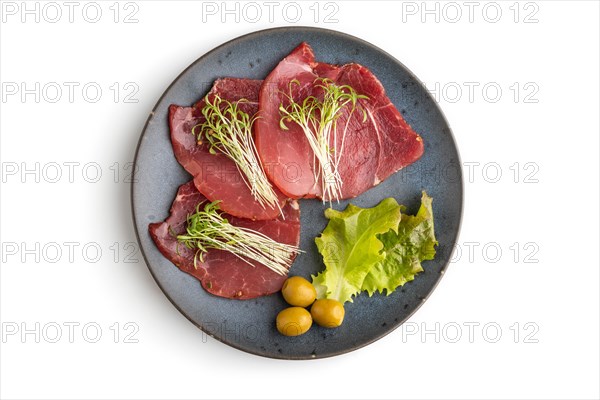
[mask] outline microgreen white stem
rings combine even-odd
[[[252,135],[252,126],[257,117],[256,115],[251,117],[239,108],[239,104],[248,101],[244,99],[235,102],[231,102],[217,95],[211,100],[209,96],[205,96],[205,104],[202,111],[206,121],[197,125],[191,130],[200,143],[206,137],[210,146],[210,152],[214,154],[218,151],[224,154],[229,158],[234,161],[245,183],[258,203],[264,208],[268,206],[273,209],[277,208],[282,213],[279,200],[271,184],[267,178],[264,169],[257,152]]]
[[[326,78],[317,78],[315,85],[323,90],[323,100],[313,95],[308,96],[300,103],[296,102],[293,95],[293,85],[300,86],[300,81],[292,80],[289,85],[289,93],[283,93],[289,99],[289,104],[286,108],[282,103],[279,108],[280,114],[280,127],[284,130],[288,130],[286,122],[294,122],[300,126],[304,133],[313,152],[316,166],[314,173],[315,185],[320,184],[324,203],[328,199],[331,205],[332,200],[339,201],[342,195],[342,188],[343,182],[338,169],[343,151],[348,124],[359,100],[368,98],[367,96],[358,94],[350,85],[338,85]],[[339,151],[336,151],[338,142],[337,125],[337,120],[341,115],[340,111],[347,105],[352,106],[345,126],[341,133],[341,142]],[[366,113],[363,108],[363,121],[366,121]],[[329,147],[331,142],[334,147]]]
[[[197,206],[195,213],[188,216],[186,234],[178,235],[176,239],[190,249],[195,249],[194,266],[196,267],[198,258],[203,263],[204,256],[209,249],[217,249],[230,252],[251,266],[255,266],[252,261],[262,264],[273,271],[284,276],[288,271],[292,263],[293,257],[302,251],[296,246],[280,243],[257,231],[232,225],[219,211],[218,201],[206,204],[202,210],[202,203]]]

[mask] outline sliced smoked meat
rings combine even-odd
[[[284,193],[293,198],[323,197],[320,182],[315,182],[315,158],[302,129],[293,122],[287,123],[288,131],[280,128],[280,105],[289,106],[290,81],[296,81],[300,84],[292,86],[292,95],[297,104],[310,95],[322,97],[322,90],[314,82],[320,78],[327,78],[339,85],[349,85],[359,94],[369,97],[360,101],[360,106],[351,114],[348,106],[343,109],[337,123],[338,146],[334,146],[333,134],[329,145],[340,153],[342,130],[347,127],[341,159],[338,169],[342,179],[342,198],[355,197],[387,178],[393,173],[417,160],[423,154],[423,143],[421,138],[405,121],[387,96],[381,82],[366,68],[357,64],[348,64],[341,66],[315,62],[313,51],[307,43],[302,43],[277,65],[265,80],[261,88],[259,99],[260,118],[255,122],[255,138],[258,151],[263,163],[270,166],[266,171],[271,181]],[[363,121],[364,115],[361,106],[368,117]]]
[[[193,127],[205,120],[201,111],[205,103],[203,98],[192,107],[183,107],[171,105],[169,109],[169,120],[173,150],[178,161],[194,178],[194,182],[199,191],[211,201],[221,200],[220,206],[222,210],[237,217],[258,220],[275,219],[279,214],[279,209],[267,206],[264,208],[257,202],[244,181],[235,163],[223,153],[211,154],[206,140],[199,144],[192,131]],[[245,79],[226,78],[217,80],[209,93],[211,100],[217,95],[232,102],[246,98],[247,102],[239,103],[240,109],[252,116],[258,111],[258,94],[262,81]],[[278,196],[282,207],[288,197],[274,187],[275,192]]]
[[[231,253],[219,250],[210,250],[204,257],[204,263],[197,259],[196,269],[194,265],[194,259],[195,251],[189,249],[183,244],[178,244],[176,235],[184,233],[186,229],[187,216],[195,211],[198,204],[208,200],[196,189],[194,183],[190,181],[179,188],[170,210],[170,215],[164,222],[149,224],[149,230],[152,238],[163,255],[183,271],[199,279],[205,290],[217,296],[236,299],[248,299],[270,294],[279,291],[287,277],[279,275],[261,264],[255,263],[254,267],[249,265]],[[249,228],[262,233],[279,242],[297,246],[299,242],[300,228],[300,211],[296,201],[289,201],[283,208],[284,221],[281,217],[268,221],[253,221],[224,215],[232,225]]]

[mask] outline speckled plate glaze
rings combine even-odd
[[[247,352],[267,357],[287,359],[307,359],[334,356],[360,348],[384,336],[408,319],[429,296],[441,278],[448,263],[460,229],[463,199],[463,184],[458,151],[448,124],[438,106],[418,79],[395,58],[371,44],[355,37],[335,31],[304,27],[286,27],[255,32],[229,41],[199,58],[178,77],[165,92],[150,115],[140,139],[136,156],[136,178],[132,186],[132,203],[135,226],[141,248],[150,271],[160,287],[176,308],[203,331],[226,344]],[[160,254],[148,233],[147,224],[165,219],[178,186],[191,178],[176,161],[171,147],[167,118],[169,104],[191,105],[207,92],[215,79],[225,77],[264,79],[277,63],[302,41],[307,41],[313,48],[319,61],[337,64],[356,62],[366,66],[381,80],[390,98],[413,128],[424,138],[425,152],[421,159],[357,198],[350,200],[353,204],[364,207],[374,206],[386,197],[393,197],[414,213],[418,209],[422,189],[433,197],[436,232],[440,244],[435,260],[424,262],[424,272],[389,296],[362,294],[346,306],[346,317],[342,326],[336,329],[325,329],[315,325],[304,335],[297,337],[285,337],[276,332],[275,315],[287,305],[279,294],[243,301],[226,299],[207,294],[196,279],[182,272]],[[325,206],[318,200],[302,200],[301,205],[301,248],[307,252],[297,257],[290,274],[308,277],[325,267],[313,241],[327,225],[323,213]],[[333,205],[337,209],[344,209],[349,201]]]

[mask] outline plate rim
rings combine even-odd
[[[236,41],[277,31],[293,31],[302,32],[309,31],[343,37],[358,42],[379,52],[390,58],[395,63],[405,70],[408,75],[417,82],[425,91],[427,97],[432,100],[440,114],[441,118],[447,127],[456,151],[460,177],[460,209],[458,216],[456,236],[453,242],[453,246],[457,243],[461,232],[464,210],[464,180],[460,152],[455,136],[446,116],[439,104],[421,80],[407,67],[395,57],[386,51],[368,41],[350,34],[336,30],[311,26],[285,26],[258,30],[235,37],[222,43],[203,54],[184,69],[177,75],[163,92],[150,112],[140,134],[136,147],[133,162],[133,178],[130,185],[130,202],[133,224],[137,242],[147,268],[155,282],[165,296],[178,312],[205,334],[231,347],[249,354],[277,360],[312,360],[329,358],[349,353],[365,347],[385,337],[409,320],[422,306],[429,298],[436,289],[446,272],[450,263],[450,257],[441,267],[439,277],[434,283],[430,290],[406,317],[400,320],[386,331],[364,342],[350,347],[346,349],[320,355],[297,356],[283,355],[277,355],[244,348],[233,342],[209,333],[198,323],[185,313],[167,292],[150,267],[149,261],[141,241],[139,227],[136,220],[135,201],[135,192],[134,188],[136,184],[135,174],[140,148],[148,127],[155,116],[155,112],[173,86],[191,69],[211,54]]]

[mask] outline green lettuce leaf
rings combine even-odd
[[[400,286],[414,279],[415,275],[424,270],[421,261],[434,259],[435,247],[438,243],[435,237],[432,204],[432,199],[423,191],[420,209],[415,216],[404,214],[405,207],[398,205],[394,199],[388,198],[375,207],[367,209],[349,205],[345,211],[326,210],[325,215],[330,221],[321,236],[315,239],[318,249],[322,256],[326,267],[324,271],[312,277],[318,298],[330,298],[343,302],[352,301],[352,297],[365,290],[370,295],[376,292],[390,294]]]
[[[415,216],[408,215],[403,213],[397,231],[389,231],[378,236],[383,245],[384,259],[375,265],[364,280],[361,289],[366,291],[371,295],[377,291],[381,292],[386,291],[387,295],[391,294],[395,289],[414,279],[415,275],[423,270],[421,262],[425,260],[430,260],[434,258],[436,252],[434,246],[438,244],[435,237],[432,204],[432,198],[423,192],[420,208]]]
[[[400,205],[392,198],[387,198],[375,207],[366,209],[350,205],[343,211],[337,211],[330,208],[325,211],[325,216],[330,220],[322,235],[314,240],[327,268],[316,276],[312,276],[314,285],[317,291],[317,297],[335,299],[343,303],[352,300],[352,296],[358,294],[362,289],[364,279],[374,265],[384,260],[385,256],[382,252],[384,245],[376,236],[391,231],[396,233],[401,217]]]

